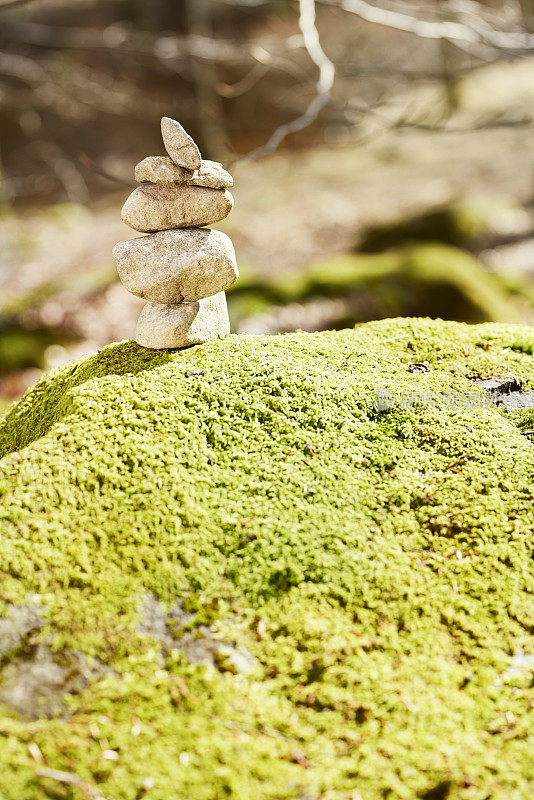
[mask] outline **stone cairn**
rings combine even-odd
[[[235,252],[230,238],[222,232],[203,227],[224,219],[233,207],[233,197],[227,188],[233,185],[233,178],[219,163],[202,159],[197,145],[177,121],[164,116],[161,121],[162,138],[168,156],[149,156],[135,166],[135,178],[141,185],[130,194],[122,209],[122,220],[133,229],[149,235],[117,243],[113,249],[120,279],[128,291],[148,301],[139,317],[135,337],[138,344],[153,349],[186,347],[226,336],[230,331],[225,292],[238,278]]]

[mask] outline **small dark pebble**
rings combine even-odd
[[[422,372],[423,373],[430,371],[430,366],[427,361],[423,361],[419,362],[410,363],[407,368],[410,373]]]
[[[452,783],[448,780],[444,780],[428,790],[421,795],[422,800],[446,800],[447,797],[449,797],[452,787]]]

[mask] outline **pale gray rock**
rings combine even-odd
[[[230,332],[230,326],[225,293],[221,292],[215,295],[190,303],[167,305],[149,302],[142,310],[138,322],[135,337],[138,344],[151,349],[180,348],[202,343],[227,336]]]
[[[228,188],[233,186],[233,179],[229,172],[223,168],[221,163],[209,160],[202,160],[200,168],[194,171],[192,178],[186,182],[189,184],[204,187],[221,189]]]
[[[177,165],[167,156],[148,156],[136,165],[134,171],[135,180],[140,183],[147,182],[162,185],[171,186],[175,184],[185,184],[194,176],[195,170],[183,168]]]
[[[130,240],[119,242],[113,249],[120,279],[127,290],[133,294],[153,302],[170,304],[201,299],[221,292],[233,285],[239,277],[234,249],[230,238],[222,232],[204,228],[190,228],[181,230],[167,230]]]
[[[191,186],[175,186],[171,187],[146,184],[135,189],[126,200],[121,213],[122,220],[133,229],[144,232],[209,225],[224,219],[230,212],[233,206],[233,198],[228,190]]]
[[[149,156],[135,166],[135,180],[141,183],[146,182],[161,185],[170,186],[179,184],[221,189],[233,187],[233,178],[223,167],[220,163],[208,160],[202,160],[200,168],[194,171],[177,166],[168,156]]]
[[[41,614],[41,607],[33,602],[28,605],[18,606],[12,605],[8,605],[7,612],[5,617],[0,618],[0,662],[6,655],[20,647],[23,642],[28,635],[40,629],[44,623]],[[37,596],[30,596],[32,600],[37,599]]]
[[[53,717],[60,715],[64,717],[70,716],[70,710],[64,702],[69,695],[78,694],[91,683],[107,675],[113,674],[113,670],[103,665],[99,660],[85,656],[82,652],[74,650],[64,650],[59,657],[46,643],[33,640],[27,652],[13,658],[2,670],[0,684],[0,703],[29,718]]]
[[[150,635],[161,643],[163,656],[175,650],[182,652],[190,663],[208,665],[216,668],[223,672],[229,672],[236,675],[249,673],[256,667],[257,663],[254,657],[244,648],[239,648],[216,637],[208,626],[196,623],[195,614],[184,612],[182,599],[178,598],[167,613],[154,595],[146,595],[140,610],[140,617],[138,628],[141,633]]]
[[[199,169],[201,165],[201,154],[195,142],[184,129],[179,122],[171,118],[166,117],[162,117],[161,122],[161,131],[164,145],[167,152],[174,163],[179,166],[188,169]]]

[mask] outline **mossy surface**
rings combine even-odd
[[[533,294],[520,279],[506,280],[499,275],[490,273],[483,264],[471,255],[455,247],[437,243],[417,243],[380,253],[358,253],[333,255],[315,262],[307,270],[269,278],[259,278],[245,275],[228,294],[232,318],[237,321],[276,305],[328,297],[341,297],[349,300],[348,317],[331,321],[331,327],[341,327],[384,317],[425,315],[474,323],[488,321],[505,322],[528,321],[532,318]]]
[[[75,773],[109,800],[249,800],[448,799],[530,800],[534,792],[534,715],[533,442],[522,432],[529,415],[514,418],[477,402],[468,378],[513,375],[534,387],[534,330],[520,326],[463,324],[404,319],[365,324],[355,330],[270,337],[234,337],[178,352],[149,352],[129,342],[111,346],[40,381],[0,422],[0,576],[4,606],[38,602],[45,625],[35,635],[65,664],[73,651],[102,665],[98,677],[65,700],[69,713],[26,719],[5,707],[0,710],[0,796],[5,800],[81,797],[79,791],[37,776],[39,751],[47,767]],[[143,599],[149,594],[168,610],[181,597],[190,632],[209,625],[212,636],[250,653],[253,669],[242,675],[224,665],[198,666],[139,627]],[[381,413],[374,408],[377,389],[416,400]],[[469,393],[469,407],[446,401],[455,393]],[[427,372],[410,372],[409,364],[426,361]]]

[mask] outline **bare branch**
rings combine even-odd
[[[487,23],[480,19],[473,21],[473,15],[470,15],[470,23],[444,20],[434,21],[419,19],[408,14],[395,11],[373,5],[363,0],[341,0],[341,7],[345,10],[355,14],[364,20],[414,34],[422,38],[433,39],[445,39],[460,47],[472,45],[484,45],[507,50],[534,50],[534,35],[520,31],[514,32],[497,30]]]
[[[70,201],[73,202],[86,203],[89,199],[89,193],[84,178],[71,160],[61,149],[57,144],[46,141],[33,142],[33,149],[37,152],[44,163],[48,165],[58,180],[63,186]]]
[[[407,14],[374,6],[364,0],[341,0],[341,7],[367,21],[411,33],[423,38],[436,39],[446,38],[455,41],[476,43],[480,40],[477,35],[464,25],[454,22],[438,22],[418,19]]]
[[[257,62],[252,68],[243,78],[233,84],[220,83],[217,87],[218,94],[226,98],[232,98],[240,96],[251,90],[270,70],[269,64]]]
[[[32,2],[34,2],[37,0],[3,0],[5,1],[0,3],[0,11],[11,9],[19,6],[26,5]]]
[[[319,69],[319,77],[316,84],[316,95],[303,114],[290,122],[282,125],[277,128],[265,144],[248,154],[245,159],[254,160],[275,151],[283,140],[290,134],[301,130],[313,123],[317,118],[321,110],[330,102],[332,89],[335,77],[335,67],[322,49],[316,25],[316,17],[315,0],[299,0],[300,15],[299,24],[304,41],[304,45],[311,59]]]
[[[159,105],[149,96],[145,96],[141,105],[125,83],[106,75],[101,76],[94,70],[84,64],[71,63],[67,73],[62,64],[46,62],[46,69],[36,60],[14,53],[5,52],[0,54],[0,82],[6,76],[14,77],[24,82],[32,93],[31,102],[34,107],[54,108],[62,117],[71,107],[83,105],[101,110],[107,113],[120,116],[129,111],[133,111],[136,115],[151,119],[159,112]],[[20,98],[19,106],[24,107],[27,101],[19,87],[14,95]],[[7,86],[2,85],[4,106],[8,96]]]
[[[134,182],[127,181],[107,171],[98,165],[84,153],[78,154],[78,161],[88,170],[111,182],[117,183],[123,186],[131,188],[135,188],[138,184]]]
[[[216,90],[226,98],[231,98],[239,96],[249,91],[267,74],[272,70],[278,69],[299,78],[307,78],[306,72],[300,66],[288,59],[274,54],[268,51],[263,47],[256,46],[251,48],[251,55],[257,62],[243,78],[233,84],[220,83]]]
[[[37,47],[49,48],[56,50],[102,50],[123,55],[155,57],[163,62],[181,60],[191,57],[224,63],[248,63],[251,55],[247,46],[227,40],[198,35],[192,36],[181,35],[155,36],[145,31],[123,31],[124,36],[119,44],[103,30],[78,27],[21,21],[9,24],[5,29],[11,38]]]

